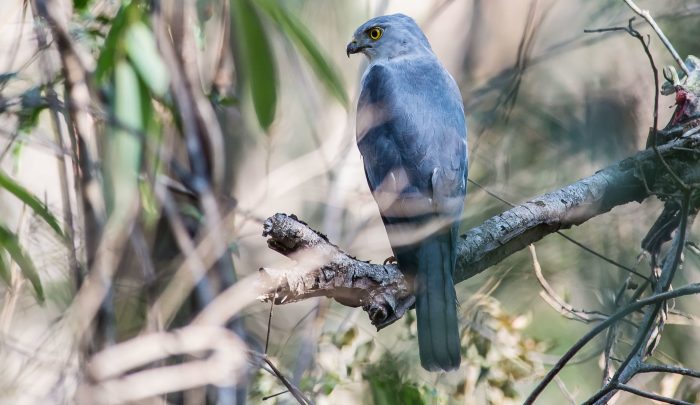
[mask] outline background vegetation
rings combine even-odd
[[[364,313],[321,298],[273,308],[253,299],[249,282],[260,266],[283,267],[290,263],[268,249],[261,235],[263,219],[277,212],[294,213],[354,256],[379,262],[389,255],[388,241],[366,183],[354,138],[354,108],[365,61],[345,56],[345,45],[356,27],[372,16],[395,12],[412,15],[427,34],[436,53],[460,84],[469,126],[470,179],[485,188],[471,184],[461,229],[467,230],[508,207],[484,190],[516,203],[574,181],[643,149],[652,119],[654,85],[644,50],[627,34],[583,34],[583,29],[625,25],[632,13],[622,1],[434,1],[216,0],[166,1],[150,0],[15,0],[0,3],[0,291],[3,297],[0,313],[0,403],[81,403],[164,400],[184,403],[260,401],[290,403],[299,392],[318,403],[474,403],[519,403],[553,363],[591,326],[565,318],[542,299],[529,252],[523,251],[457,287],[465,342],[462,369],[452,374],[430,374],[419,367],[413,314],[377,334]],[[543,274],[556,292],[575,308],[612,313],[617,292],[629,274],[554,234],[535,245]],[[618,208],[565,233],[607,257],[647,275],[649,266],[639,244],[663,207],[657,199]],[[700,368],[696,296],[676,302],[654,356],[662,362]],[[601,387],[603,338],[586,348],[545,392],[541,403],[581,402]],[[655,17],[681,55],[700,54],[700,3],[693,1],[641,2]],[[648,390],[695,402],[700,390],[697,380],[673,374],[645,374],[634,381]],[[698,282],[700,257],[689,250],[678,282]],[[674,63],[653,33],[649,47],[659,66]],[[661,97],[660,124],[669,120],[675,100]],[[197,323],[207,306],[219,323]],[[618,403],[639,403],[639,398],[622,393]],[[632,338],[621,333],[618,346],[623,352]],[[641,21],[636,26],[644,35],[651,32]]]

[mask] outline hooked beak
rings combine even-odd
[[[359,45],[357,41],[358,40],[353,40],[347,45],[346,49],[346,53],[348,57],[352,54],[355,54],[360,52],[365,49],[371,47],[368,45]]]

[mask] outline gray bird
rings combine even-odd
[[[459,225],[466,193],[467,163],[466,125],[461,96],[455,81],[437,59],[426,37],[412,18],[401,14],[372,18],[357,29],[346,49],[347,54],[364,53],[370,61],[362,77],[362,87],[357,109],[357,143],[363,159],[366,177],[381,214],[394,255],[403,274],[412,281],[415,295],[420,359],[423,367],[429,370],[450,370],[460,367],[460,341],[456,308],[457,303],[453,279]]]

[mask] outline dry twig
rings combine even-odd
[[[669,51],[672,55],[674,59],[684,72],[689,76],[689,71],[682,59],[668,39],[652,17],[648,10],[644,10],[639,8],[632,0],[623,0],[631,9],[649,23],[661,40],[664,45]]]

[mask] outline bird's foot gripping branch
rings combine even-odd
[[[269,247],[295,261],[296,265],[283,270],[264,268],[260,269],[263,294],[259,298],[265,301],[274,300],[275,304],[289,303],[313,297],[322,296],[333,298],[343,305],[354,307],[361,307],[367,312],[372,323],[379,330],[401,318],[407,310],[415,304],[415,298],[410,291],[409,285],[396,264],[374,264],[359,260],[349,255],[328,240],[326,236],[313,230],[294,216],[278,213],[266,220],[264,224],[263,236],[268,237],[267,243]]]
[[[674,192],[676,185],[654,151],[647,149],[560,189],[535,197],[485,221],[460,237],[454,280],[456,284],[481,272],[514,253],[550,234],[582,223],[593,217],[606,213],[614,207],[645,199],[656,194],[668,196]],[[322,234],[312,229],[292,215],[276,214],[265,221],[263,235],[268,237],[268,247],[297,262],[294,266],[281,270],[265,268],[261,270],[260,299],[281,304],[322,296],[333,298],[343,305],[365,309],[374,325],[380,329],[402,317],[415,301],[407,282],[395,264],[373,264],[354,258],[333,244]],[[687,184],[700,184],[700,130],[693,128],[678,138],[658,147],[658,154],[664,158],[672,171]],[[577,244],[570,236],[561,235]]]

